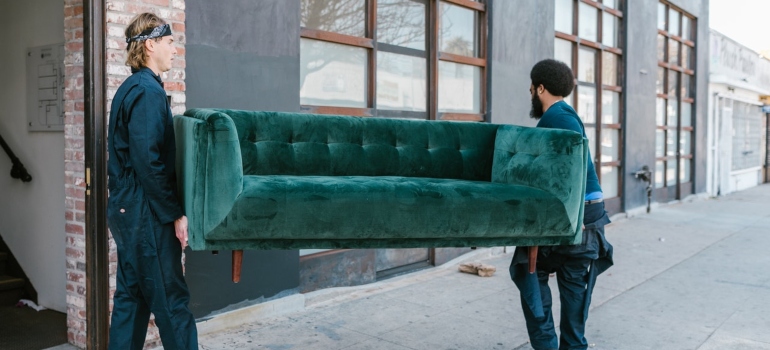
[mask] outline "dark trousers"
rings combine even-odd
[[[587,292],[586,287],[589,277],[588,268],[591,264],[591,259],[577,258],[575,259],[568,259],[555,270],[557,280],[561,305],[560,335],[558,343],[552,313],[552,302],[551,291],[548,285],[549,272],[538,269],[537,274],[540,287],[544,317],[537,319],[522,300],[522,306],[531,343],[534,349],[556,349],[560,343],[559,349],[587,349],[587,342],[584,336],[585,324],[587,318],[586,307],[586,302],[590,302],[586,296]]]
[[[611,247],[604,238],[604,224],[608,222],[603,202],[585,206],[584,221],[586,228],[583,232],[584,238],[583,244],[572,246],[540,247],[537,263],[537,279],[542,303],[543,317],[536,317],[522,295],[521,302],[532,347],[537,350],[546,349],[587,349],[588,345],[584,335],[593,288],[598,274],[608,267],[596,268],[596,262],[603,248],[608,248],[611,260]],[[548,282],[550,273],[556,274],[561,306],[560,336],[557,340],[552,312],[552,298]]]
[[[149,212],[149,208],[142,199],[127,201],[124,205],[117,204],[108,211],[110,227],[118,249],[118,264],[109,338],[109,349],[143,349],[151,312],[155,317],[155,323],[158,327],[164,349],[198,349],[196,324],[193,316],[188,307],[189,293],[183,274],[181,260],[182,249],[180,243],[176,237],[173,224],[160,225]]]

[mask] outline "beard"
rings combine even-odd
[[[534,119],[540,119],[544,113],[543,110],[543,106],[542,102],[539,97],[537,90],[535,90],[532,96],[531,101],[531,106],[532,108],[530,112],[530,117]]]

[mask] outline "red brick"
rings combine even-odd
[[[65,227],[65,231],[68,233],[84,235],[84,230],[83,226],[74,224],[66,224]]]
[[[65,185],[65,193],[67,197],[74,198],[84,199],[85,197],[84,189],[80,188],[66,187]]]
[[[72,29],[77,28],[83,28],[83,18],[81,17],[67,17],[69,18],[65,18],[64,24],[64,28]]]
[[[79,114],[75,115],[66,115],[65,118],[65,123],[66,125],[79,124],[83,124],[84,122],[84,118],[82,114]]]
[[[165,7],[169,7],[170,3],[169,0],[143,0],[144,3],[161,6]]]
[[[185,32],[185,24],[182,22],[176,22],[172,23],[172,31],[175,33],[181,33]]]
[[[78,90],[70,88],[65,90],[65,100],[83,100],[84,98],[84,94],[83,90]]]
[[[85,275],[81,273],[69,272],[67,274],[67,280],[74,282],[80,283],[84,283],[85,281]]]
[[[145,12],[156,13],[156,7],[144,4],[132,3],[127,3],[125,12],[132,13],[131,17],[135,16],[137,14],[143,13]]]

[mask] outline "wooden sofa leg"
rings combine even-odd
[[[528,247],[528,255],[529,273],[531,274],[535,273],[536,269],[536,265],[538,252],[538,246],[532,246]]]
[[[243,256],[243,250],[232,250],[232,279],[234,283],[239,283],[240,279],[241,271]]]

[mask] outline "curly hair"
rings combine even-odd
[[[127,27],[125,31],[126,38],[131,38],[142,33],[144,31],[148,29],[157,27],[166,24],[166,22],[155,14],[149,13],[143,13],[136,16]],[[133,41],[127,44],[127,53],[126,64],[136,70],[146,66],[147,57],[143,41]],[[156,42],[161,38],[155,38]]]
[[[552,59],[545,59],[534,65],[530,74],[531,81],[533,86],[537,87],[542,84],[546,90],[555,96],[566,97],[574,90],[574,76],[571,69],[564,63],[560,61]]]

